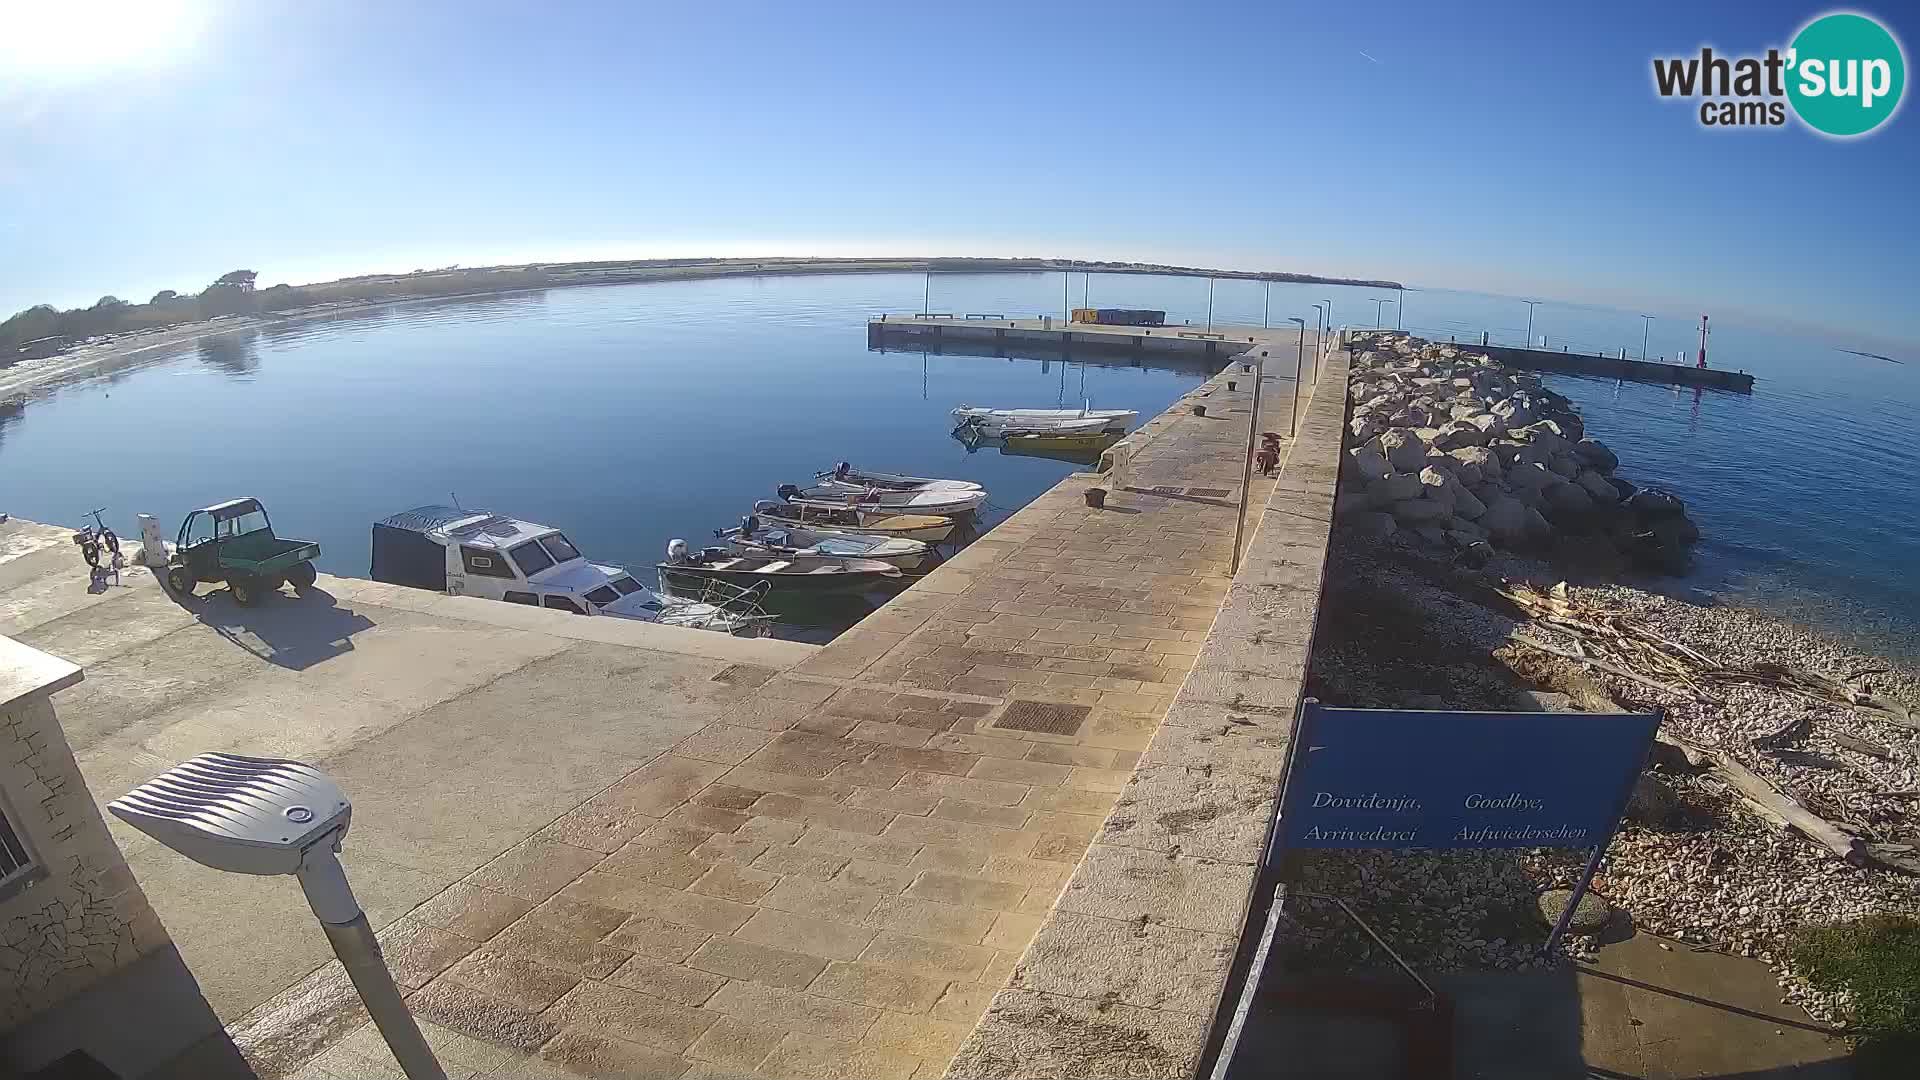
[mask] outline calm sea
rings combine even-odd
[[[982,481],[992,490],[992,521],[1025,504],[1075,466],[968,449],[948,436],[947,411],[960,403],[1006,407],[1096,406],[1158,412],[1208,373],[1198,369],[868,351],[864,322],[878,312],[932,311],[1036,316],[1072,304],[1166,308],[1173,319],[1206,322],[1210,288],[1204,279],[1072,274],[1055,273],[934,276],[882,275],[747,278],[556,290],[531,295],[395,306],[360,315],[223,335],[35,394],[21,411],[0,411],[0,512],[75,525],[96,505],[126,534],[136,512],[156,513],[170,531],[190,508],[242,494],[262,497],[283,533],[320,540],[327,572],[365,575],[371,522],[401,509],[451,498],[564,528],[592,558],[648,568],[675,536],[699,543],[784,482],[802,483],[834,462]],[[1712,362],[1758,375],[1752,397],[1555,377],[1554,386],[1580,404],[1591,433],[1617,448],[1629,479],[1666,486],[1686,499],[1705,534],[1690,588],[1779,610],[1899,655],[1920,656],[1920,452],[1912,419],[1920,405],[1920,365],[1897,365],[1724,320],[1713,333]],[[1378,290],[1223,281],[1211,290],[1214,320],[1233,323],[1282,322],[1330,299],[1336,323],[1371,325]],[[1523,341],[1528,309],[1512,298],[1439,290],[1408,290],[1405,325],[1429,337]],[[1640,351],[1642,323],[1636,313],[1545,303],[1534,310],[1534,336],[1577,348]],[[821,639],[885,599],[881,594],[790,614],[784,635]],[[1691,320],[1655,321],[1648,346],[1655,359],[1693,346]]]

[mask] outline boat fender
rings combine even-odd
[[[684,539],[675,538],[671,540],[667,546],[667,554],[669,562],[683,564],[688,561],[688,547]]]
[[[781,498],[790,500],[800,494],[800,490],[797,486],[790,484],[782,484],[777,489],[777,493]]]

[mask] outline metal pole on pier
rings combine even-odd
[[[1644,361],[1648,359],[1648,333],[1651,321],[1656,317],[1643,314],[1640,316],[1643,320],[1643,346],[1640,358]]]
[[[1070,305],[1069,295],[1070,271],[1063,269],[1062,314],[1062,324],[1070,323],[1069,309]]]
[[[1396,329],[1404,329],[1404,287],[1401,287],[1398,292],[1399,298],[1397,302],[1396,313]]]
[[[1209,276],[1208,306],[1206,328],[1207,332],[1211,332],[1213,320],[1214,294],[1215,279]]]
[[[1090,308],[1090,273],[1083,272],[1083,307]]]
[[[1533,332],[1533,321],[1534,307],[1540,302],[1536,301],[1527,300],[1522,302],[1528,305],[1528,319],[1527,340],[1525,344],[1526,348],[1530,349],[1534,347]]]
[[[1269,325],[1271,301],[1271,281],[1269,280],[1264,283],[1265,287],[1265,294],[1263,310],[1263,328],[1267,328]]]
[[[1256,363],[1254,386],[1243,473],[1243,477],[1230,571],[1230,577],[1236,575],[1240,560],[1252,475],[1260,422],[1261,397],[1265,374],[1264,368],[1267,350],[1263,348]]]
[[[922,314],[923,316],[931,311],[930,300],[930,285],[931,271],[926,272],[923,290],[923,301]]]
[[[1289,317],[1289,321],[1295,322],[1299,330],[1296,354],[1296,362],[1290,407],[1289,439],[1293,438],[1297,431],[1297,410],[1299,405],[1301,364],[1304,351],[1304,319],[1299,317]]]

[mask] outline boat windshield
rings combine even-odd
[[[555,561],[563,563],[581,557],[581,554],[562,533],[555,532],[540,538],[540,542],[552,556]]]
[[[509,555],[524,574],[529,577],[554,565],[554,559],[540,545],[538,541],[528,541],[509,550]]]
[[[641,586],[630,576],[624,575],[613,580],[611,584],[622,595],[630,595],[640,590]]]
[[[603,585],[587,592],[586,599],[598,606],[604,606],[618,601],[619,595],[613,588]]]

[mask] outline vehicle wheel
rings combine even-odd
[[[191,597],[198,582],[191,570],[183,566],[170,567],[166,572],[166,585],[171,591],[182,596]]]
[[[250,607],[257,603],[261,594],[261,583],[250,577],[236,577],[229,579],[229,589],[237,605]]]
[[[81,544],[83,558],[89,567],[100,569],[100,549],[97,543],[90,540]]]
[[[317,579],[317,572],[311,561],[305,561],[291,568],[287,575],[287,579],[293,586],[297,592],[303,592],[312,587]]]

